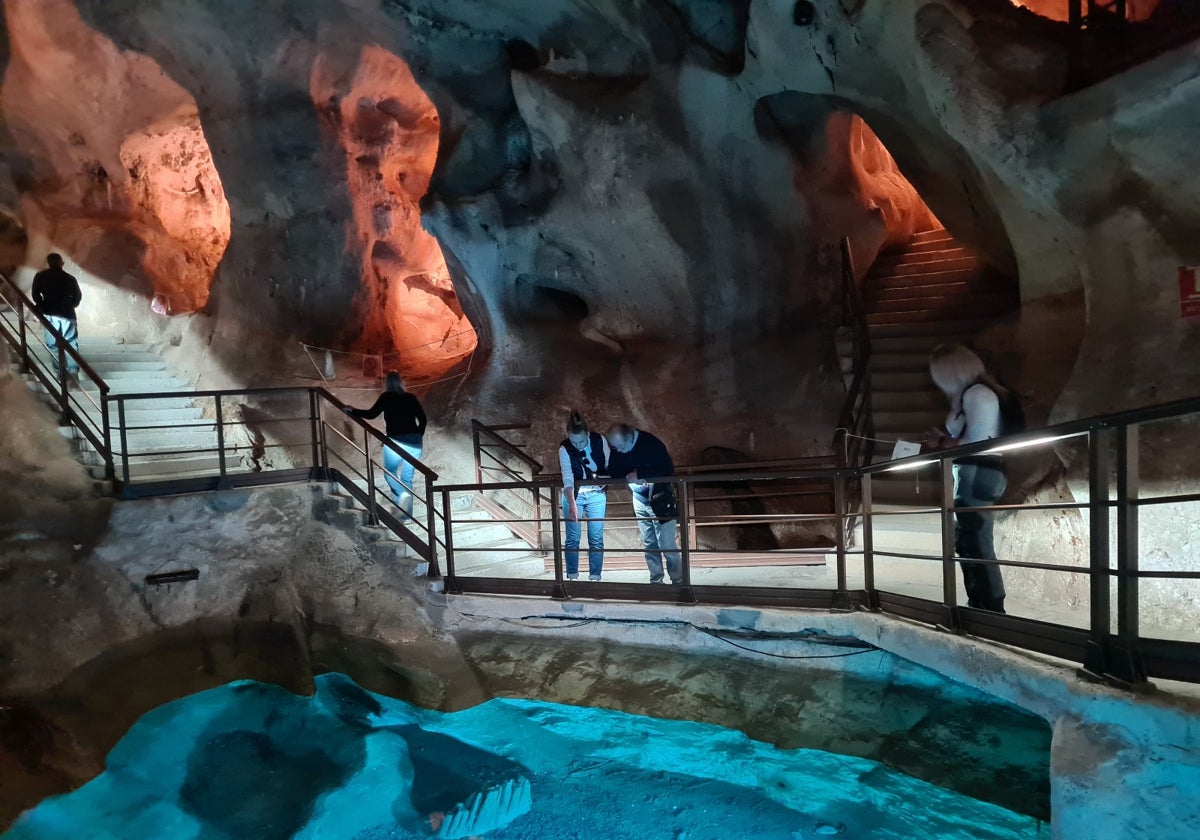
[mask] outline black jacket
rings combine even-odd
[[[426,415],[418,399],[407,391],[402,392],[384,391],[369,410],[351,408],[349,414],[364,419],[374,419],[382,412],[385,418],[386,433],[390,438],[405,435],[418,435],[423,436],[427,423]]]
[[[81,301],[81,292],[76,278],[60,268],[49,268],[36,273],[32,288],[32,298],[40,314],[67,318],[72,320],[76,318],[75,310]]]
[[[664,443],[655,436],[647,432],[638,430],[634,447],[627,453],[621,453],[613,449],[610,454],[609,463],[609,473],[613,478],[624,477],[636,469],[639,480],[648,480],[666,477],[672,475],[674,471],[673,461]]]

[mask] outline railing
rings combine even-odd
[[[476,483],[487,488],[480,491],[480,500],[498,520],[508,520],[511,530],[532,547],[539,548],[543,546],[544,496],[541,484],[550,477],[543,475],[543,464],[528,454],[528,443],[510,440],[504,433],[528,432],[531,424],[485,424],[473,419],[471,423]],[[527,521],[522,517],[522,512],[532,512]]]
[[[1179,591],[1200,584],[1200,573],[1183,534],[1173,560],[1141,550],[1143,529],[1166,541],[1197,517],[1166,518],[1180,506],[1200,504],[1195,487],[1200,466],[1200,398],[1068,423],[1043,430],[883,464],[823,466],[813,461],[740,472],[735,465],[692,469],[662,480],[676,487],[680,516],[662,524],[678,538],[679,567],[674,584],[651,586],[633,581],[645,571],[612,571],[623,549],[604,549],[606,580],[580,582],[566,578],[559,483],[522,449],[499,436],[504,427],[475,424],[481,479],[483,450],[495,449],[521,466],[495,467],[507,481],[441,485],[435,472],[362,421],[344,415],[345,405],[322,388],[282,388],[157,394],[110,394],[102,390],[101,418],[116,410],[119,446],[107,449],[105,469],[119,456],[121,493],[127,497],[309,480],[334,480],[366,508],[368,522],[386,525],[428,562],[430,576],[439,575],[439,542],[444,546],[446,591],[842,609],[863,608],[901,616],[1083,664],[1084,673],[1135,687],[1152,677],[1200,682],[1200,633],[1187,605],[1200,600]],[[1054,447],[1063,463],[1087,465],[1075,479],[1085,500],[965,507],[952,505],[955,461],[1021,447]],[[963,558],[955,554],[954,515],[981,514],[1014,517],[1075,515],[1085,528],[1086,553],[1071,564],[1072,539],[1050,547],[1061,561]],[[502,523],[541,530],[547,498],[552,551],[550,572],[538,556],[523,573],[467,576],[457,572],[456,561],[463,552],[529,552],[521,547],[490,548],[469,532],[482,524],[463,509],[497,490],[528,494],[536,501],[527,517],[512,512]],[[962,605],[955,565],[964,561],[1002,568],[1012,575],[1046,577],[1008,600],[1009,615]],[[871,482],[885,470],[937,470],[943,491],[937,506],[876,513]],[[1,331],[76,424],[84,418],[39,361],[23,325],[28,303],[6,286]],[[934,518],[939,548],[927,551],[889,543],[882,518]],[[857,516],[863,517],[861,548],[853,549],[841,538],[833,548],[834,567],[826,569],[826,548],[801,545],[796,533],[831,521],[839,534]],[[414,469],[412,519],[390,499],[379,457],[386,448]],[[190,400],[191,422],[134,422],[155,401]],[[736,510],[730,488],[753,487],[777,500],[772,508],[754,514]],[[833,486],[833,512],[812,509],[812,495],[793,489],[806,481]],[[167,450],[141,433],[180,428],[200,438]],[[745,545],[733,535],[750,529],[769,530],[782,548]],[[155,472],[182,455],[209,460],[180,475]],[[1068,592],[1074,578],[1086,582],[1086,592],[1038,603],[1038,594]],[[635,515],[603,518],[606,523],[645,524]],[[854,504],[849,487],[861,482],[861,505]],[[1143,469],[1142,449],[1160,456]],[[695,503],[701,500],[716,503],[702,512]],[[99,453],[103,438],[87,438]],[[595,482],[623,486],[622,478]]]
[[[843,322],[851,331],[851,362],[850,381],[831,444],[832,451],[842,468],[856,468],[870,463],[874,453],[874,427],[870,368],[871,348],[869,328],[855,269],[849,238],[845,236],[841,242],[841,256],[843,307]],[[854,479],[842,489],[848,496],[845,502],[850,509],[857,507],[861,498],[861,483]],[[852,517],[842,523],[839,539],[848,544],[852,541],[855,521]]]
[[[1092,85],[1166,52],[1184,46],[1200,35],[1200,8],[1193,2],[1162,3],[1147,17],[1134,15],[1126,0],[1068,0],[1067,23],[1070,39],[1070,60],[1067,87],[1068,93]]]
[[[1031,433],[887,463],[860,466],[744,472],[700,472],[663,479],[674,484],[680,504],[676,529],[681,567],[676,585],[647,585],[639,547],[630,565],[629,549],[604,548],[605,570],[602,582],[566,578],[559,483],[540,480],[549,502],[552,549],[549,568],[517,573],[462,575],[456,570],[456,534],[479,524],[448,514],[444,524],[446,591],[723,604],[875,610],[1081,663],[1085,673],[1121,684],[1140,686],[1150,677],[1200,682],[1200,632],[1173,622],[1170,600],[1181,586],[1200,584],[1200,571],[1181,542],[1187,567],[1142,567],[1138,517],[1174,515],[1179,505],[1200,505],[1200,492],[1192,492],[1199,458],[1170,480],[1181,486],[1152,496],[1149,485],[1169,483],[1156,463],[1153,482],[1140,480],[1138,441],[1141,436],[1148,451],[1162,451],[1163,441],[1194,442],[1200,419],[1200,399],[1074,422]],[[954,463],[969,456],[1016,448],[1051,446],[1068,462],[1087,466],[1076,478],[1082,501],[1055,501],[954,508]],[[1033,517],[1076,516],[1086,549],[1069,556],[1071,539],[1054,546],[1065,555],[1056,563],[1035,553],[1022,559],[976,560],[955,555],[955,512],[1003,516],[996,531],[1003,536],[1007,523]],[[757,515],[724,511],[697,512],[694,502],[704,489],[715,484],[768,487],[801,481],[832,482],[837,502],[833,514],[807,511],[800,502]],[[862,517],[862,547],[834,546],[832,570],[824,568],[824,548],[736,548],[727,537],[730,532],[750,528],[783,530],[833,521],[840,526],[856,515]],[[929,508],[876,512],[870,495],[874,477],[891,470],[937,470],[944,492]],[[1006,614],[963,605],[956,565],[964,561],[1002,567],[1021,591],[1009,595]],[[936,548],[918,548],[889,542],[898,538],[883,520],[900,519],[935,521]],[[444,511],[459,509],[455,497],[472,497],[489,488],[486,483],[439,485]],[[529,490],[530,481],[493,482],[490,489]],[[850,503],[849,483],[862,482],[862,506]],[[604,525],[637,522],[637,516],[604,517]],[[580,573],[586,578],[586,538],[580,549]],[[610,497],[625,481],[608,478]],[[1044,523],[1030,523],[1026,534],[1047,530]],[[484,552],[490,549],[475,541],[467,551]],[[1141,629],[1148,619],[1160,629],[1150,633]],[[1193,444],[1180,457],[1200,452]]]
[[[0,332],[18,354],[22,371],[34,375],[58,406],[64,421],[70,423],[85,437],[102,459],[107,479],[113,479],[113,469],[109,405],[109,386],[36,308],[34,304],[8,276],[0,274]],[[30,316],[44,332],[55,336],[56,353],[52,354],[36,335],[31,338],[28,320]],[[71,390],[68,359],[78,368],[76,379],[81,387]]]
[[[289,387],[159,393],[117,393],[110,396],[116,412],[117,444],[114,451],[121,496],[127,498],[283,483],[302,480],[328,480],[338,484],[365,509],[366,524],[386,526],[430,564],[430,574],[437,576],[437,519],[441,514],[434,507],[437,473],[373,427],[344,413],[347,405],[323,388]],[[397,473],[388,471],[382,458],[387,449],[413,470],[411,516],[401,505],[389,483],[399,481]],[[164,422],[138,421],[138,416],[188,410],[201,415],[197,418]]]

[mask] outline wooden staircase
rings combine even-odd
[[[944,423],[947,408],[944,397],[928,377],[928,352],[944,341],[970,344],[973,335],[1020,305],[1017,284],[980,260],[974,253],[956,242],[944,228],[917,233],[905,247],[881,253],[861,284],[872,349],[870,362],[875,436],[882,440],[922,441],[930,427]],[[940,484],[931,469],[877,476],[874,482],[874,501],[881,504],[926,505],[940,502]],[[891,445],[882,442],[876,446],[876,461],[890,459]],[[846,365],[851,347],[843,340],[838,349]]]

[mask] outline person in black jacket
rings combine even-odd
[[[607,440],[598,433],[592,432],[578,410],[571,412],[566,429],[567,436],[559,445],[558,456],[563,485],[563,511],[566,535],[564,550],[566,578],[578,579],[579,549],[581,534],[580,511],[587,522],[589,581],[601,580],[604,542],[604,521],[606,510],[606,485],[587,484],[588,479],[608,476],[607,463],[611,453]]]
[[[346,414],[363,419],[373,419],[383,412],[387,437],[412,458],[405,458],[392,447],[383,447],[383,458],[386,480],[393,494],[393,500],[407,518],[412,517],[414,495],[412,482],[415,470],[413,460],[420,459],[423,451],[423,437],[427,423],[426,415],[417,397],[406,391],[401,375],[393,369],[386,374],[385,389],[370,409],[345,408]]]
[[[32,298],[39,314],[46,318],[54,329],[45,331],[44,342],[51,352],[54,365],[58,366],[58,336],[78,353],[78,334],[76,310],[81,301],[81,292],[76,278],[63,269],[64,260],[57,252],[46,255],[48,268],[36,274],[32,286]],[[78,365],[70,355],[65,355],[67,374],[74,376],[78,371]]]
[[[673,584],[683,584],[681,561],[676,542],[676,519],[661,520],[654,511],[650,501],[654,486],[651,480],[666,478],[674,473],[674,465],[665,444],[653,435],[624,424],[613,424],[606,434],[612,450],[609,462],[609,473],[612,477],[625,476],[630,486],[634,510],[645,551],[645,558],[652,583],[662,583],[664,574],[663,561],[665,556],[666,570]]]

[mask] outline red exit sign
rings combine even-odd
[[[1180,266],[1178,276],[1181,317],[1187,318],[1200,317],[1200,292],[1197,288],[1198,274],[1200,274],[1200,266]]]

